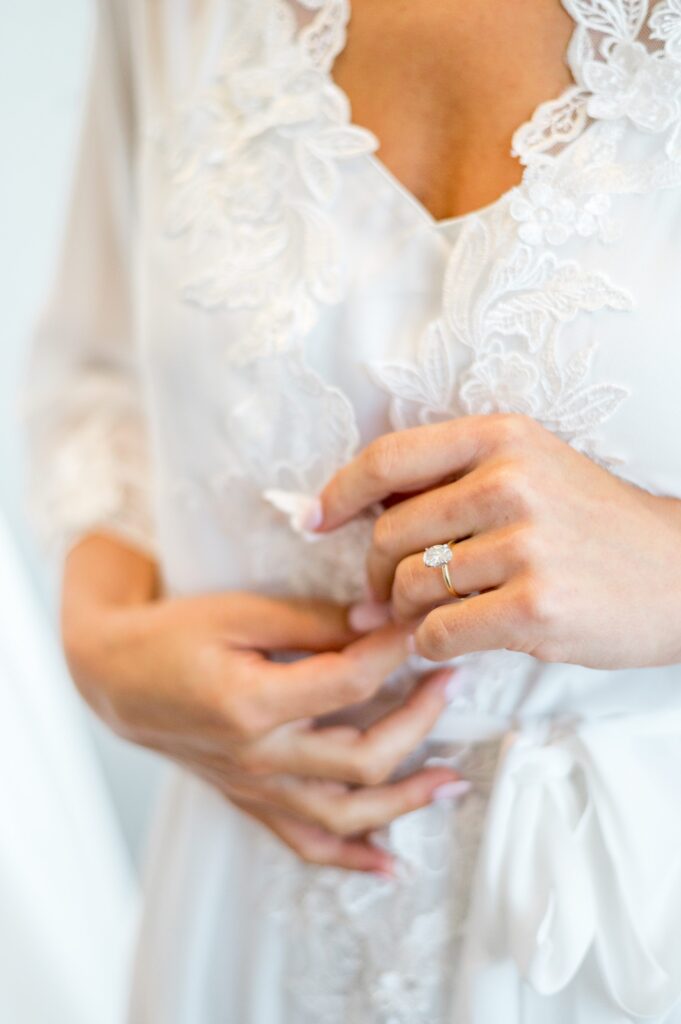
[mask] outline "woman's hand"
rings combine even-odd
[[[421,427],[380,437],[334,477],[320,496],[320,506],[311,516],[320,531],[333,530],[363,509],[387,499],[389,506],[377,520],[368,565],[370,587],[378,602],[390,600],[394,618],[403,623],[423,618],[414,635],[418,653],[436,662],[474,651],[505,648],[525,652],[543,660],[606,668],[667,664],[681,661],[681,501],[653,496],[603,469],[526,416],[492,414]],[[423,563],[424,547],[457,540],[449,566],[451,582],[459,595],[475,595],[459,602],[448,595],[441,572]],[[358,606],[352,620],[377,619],[378,608]]]
[[[365,871],[391,872],[391,856],[371,844],[366,834],[431,801],[458,777],[448,769],[426,768],[391,784],[388,780],[402,760],[421,743],[442,712],[450,672],[439,671],[419,684],[404,706],[363,732],[351,727],[316,727],[311,720],[372,697],[386,679],[406,658],[408,629],[392,626],[361,638],[348,627],[346,609],[316,601],[288,601],[241,593],[172,600],[157,600],[154,563],[114,540],[92,535],[74,548],[66,562],[62,629],[66,654],[76,683],[96,711],[122,736],[163,753],[212,783],[230,800],[261,821],[306,860]],[[290,663],[274,663],[265,656],[267,652],[318,652]]]

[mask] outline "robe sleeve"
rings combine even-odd
[[[88,532],[110,532],[154,556],[155,542],[151,500],[148,432],[135,341],[135,87],[127,0],[100,0],[88,93],[69,210],[55,278],[32,339],[20,403],[28,444],[28,514],[45,547],[61,554]]]

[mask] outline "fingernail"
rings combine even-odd
[[[432,793],[431,796],[433,802],[449,802],[460,798],[469,793],[472,788],[472,784],[469,780],[461,779],[438,786]]]
[[[407,638],[406,643],[407,651],[411,654],[417,654],[415,635],[410,633]]]
[[[387,868],[382,869],[375,869],[373,872],[374,875],[380,879],[392,882],[396,881],[396,876],[394,870]]]
[[[356,604],[350,608],[348,615],[348,621],[352,629],[358,632],[366,632],[380,627],[387,624],[390,620],[390,606],[386,603],[367,602]]]
[[[311,532],[316,530],[323,524],[323,510],[321,502],[318,498],[310,498],[308,507],[301,516],[301,521],[303,529]]]

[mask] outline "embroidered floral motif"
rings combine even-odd
[[[609,283],[602,275],[581,270],[575,262],[559,262],[555,254],[516,243],[508,245],[508,217],[502,206],[493,217],[469,221],[451,255],[446,275],[443,314],[424,334],[414,363],[382,363],[371,366],[376,381],[391,397],[391,418],[396,429],[461,415],[515,412],[530,414],[576,447],[595,456],[597,445],[592,432],[614,413],[628,392],[616,385],[590,383],[590,366],[594,349],[592,343],[561,361],[557,347],[562,326],[583,311],[631,308],[629,295]],[[455,364],[453,353],[469,352],[468,366]]]
[[[649,21],[649,25],[651,32],[651,39],[663,41],[665,45],[665,50],[669,57],[676,61],[681,62],[681,0],[665,0],[657,4]]]
[[[569,152],[561,153],[554,159],[530,159],[521,184],[511,193],[510,214],[518,223],[518,237],[529,245],[562,245],[575,235],[584,238],[595,236],[605,243],[617,238],[617,227],[611,215],[612,200],[607,188],[613,181],[612,169],[623,130],[620,123],[605,122],[593,124],[570,148]]]
[[[347,98],[308,54],[308,41],[315,37],[314,57],[324,65],[316,25],[299,34],[290,5],[279,0],[264,11],[260,6],[243,16],[259,22],[250,34],[243,30],[237,66],[232,55],[221,78],[182,112],[169,134],[172,141],[167,156],[175,198],[165,220],[168,236],[185,238],[190,254],[201,253],[200,269],[186,280],[183,291],[185,299],[204,308],[250,312],[249,325],[232,347],[231,358],[245,362],[289,347],[312,329],[320,303],[335,303],[341,296],[341,262],[333,227],[325,209],[333,203],[339,183],[338,163],[371,151],[377,144],[370,132],[351,124]]]
[[[610,119],[628,117],[637,127],[650,132],[662,132],[678,119],[681,113],[681,66],[652,53],[640,42],[615,42],[606,51],[607,61],[589,60],[583,65],[583,78],[591,93],[587,103],[587,113],[593,118]]]
[[[681,120],[681,40],[679,0],[665,0],[656,6],[649,20],[650,40],[664,40],[664,49],[654,49],[639,39],[649,6],[647,0],[564,0],[564,5],[574,18],[577,26],[569,48],[569,62],[576,85],[557,100],[541,105],[528,124],[521,127],[514,137],[513,149],[523,163],[528,164],[578,136],[590,119],[628,119],[642,130],[655,133],[671,130],[667,142],[667,154],[673,159],[680,159],[679,127]]]
[[[532,245],[546,243],[553,245],[563,244],[575,233],[585,238],[603,230],[604,219],[610,208],[610,197],[603,194],[576,196],[551,183],[542,175],[539,180],[533,181],[529,179],[519,190],[510,207],[511,215],[520,223],[518,234],[522,241]]]

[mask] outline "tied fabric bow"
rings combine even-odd
[[[616,1005],[633,1016],[662,1015],[681,997],[681,712],[625,716],[592,721],[551,736],[550,729],[524,729],[508,734],[502,749],[479,866],[472,926],[478,946],[488,963],[511,958],[526,981],[541,995],[557,994],[573,979],[589,949],[594,949],[606,988]]]

